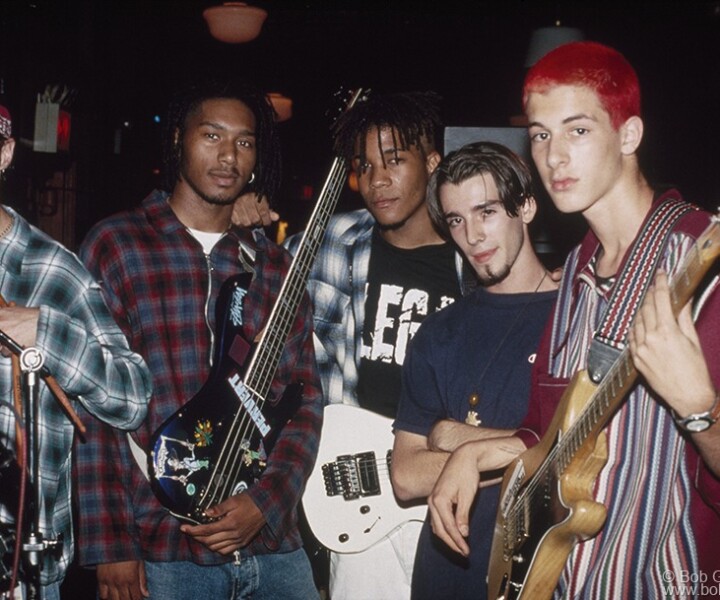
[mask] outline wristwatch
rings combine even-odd
[[[693,414],[683,418],[679,418],[673,411],[673,416],[676,423],[681,429],[691,433],[696,433],[705,431],[720,419],[720,393],[716,392],[715,401],[711,409],[705,412]]]

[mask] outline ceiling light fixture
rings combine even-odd
[[[292,115],[292,100],[279,93],[272,92],[267,94],[268,97],[277,115],[277,122],[281,122],[289,120]]]
[[[534,30],[532,33],[528,50],[525,62],[525,67],[531,67],[541,58],[550,51],[562,45],[570,42],[584,40],[584,35],[581,29],[561,26],[560,21],[556,21],[555,25],[551,27],[545,27]]]
[[[267,12],[263,9],[249,5],[243,2],[227,2],[222,5],[208,8],[203,12],[203,16],[207,22],[211,35],[220,41],[228,43],[244,43],[255,39],[259,34],[263,23],[267,16]]]

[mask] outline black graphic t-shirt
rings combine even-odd
[[[401,390],[401,369],[409,342],[426,316],[450,304],[461,295],[455,267],[455,253],[451,244],[431,245],[407,250],[389,245],[375,230],[373,236],[365,303],[365,316],[362,338],[362,355],[359,372],[358,395],[360,406],[391,418],[395,417]]]

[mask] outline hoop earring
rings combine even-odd
[[[255,179],[255,175],[254,170],[251,174],[251,176],[248,181],[247,184],[252,184]]]

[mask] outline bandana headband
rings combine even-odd
[[[11,118],[10,114],[8,110],[5,106],[0,105],[0,137],[7,139],[11,137],[12,133],[11,122]]]

